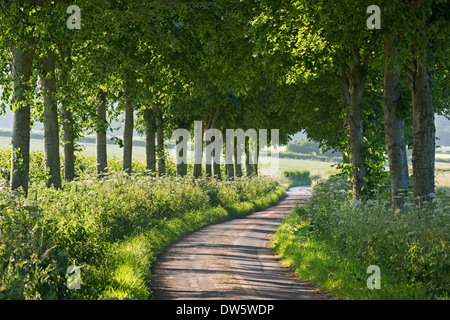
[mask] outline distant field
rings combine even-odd
[[[306,169],[310,171],[313,175],[322,173],[328,169],[330,169],[333,164],[332,162],[326,162],[310,160],[291,159],[285,158],[279,158],[279,165],[278,172],[274,172],[274,170],[268,169],[267,166],[261,166],[261,172],[264,174],[274,174],[282,172],[283,170],[292,169]]]
[[[436,186],[439,188],[442,188],[450,192],[450,171],[437,171],[435,175]]]
[[[436,157],[437,157],[445,159],[450,158],[450,154],[438,153],[437,152]]]
[[[110,157],[115,156],[121,159],[122,155],[122,149],[118,145],[114,145],[108,144],[107,147],[108,156]],[[145,147],[133,146],[133,158],[138,161],[145,161]],[[32,151],[44,151],[44,140],[40,139],[31,139],[30,143],[30,147]],[[93,143],[81,143],[84,149],[83,153],[88,156],[96,156],[96,145]],[[0,137],[0,147],[1,149],[5,148],[10,147],[11,139],[10,137]],[[63,149],[61,147],[61,153],[63,153]]]

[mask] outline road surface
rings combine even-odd
[[[171,246],[159,257],[159,261],[153,269],[154,278],[153,282],[154,298],[159,300],[190,299],[249,299],[253,300],[268,299],[295,300],[302,299],[328,299],[326,295],[322,294],[311,285],[298,281],[290,269],[280,264],[269,247],[271,237],[284,216],[290,212],[292,207],[306,201],[312,193],[310,187],[293,187],[288,190],[286,198],[274,206],[247,216],[203,228],[186,236]]]

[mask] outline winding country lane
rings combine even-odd
[[[203,228],[183,238],[168,248],[160,257],[159,261],[153,269],[154,279],[154,298],[162,300],[169,299],[277,299],[287,300],[308,299],[327,299],[326,295],[320,293],[310,285],[297,280],[291,270],[279,263],[268,246],[270,242],[270,238],[284,216],[290,212],[292,207],[306,201],[312,193],[310,187],[293,187],[288,190],[286,198],[274,206],[247,216]]]

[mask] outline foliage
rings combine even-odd
[[[320,156],[332,158],[333,157],[341,157],[342,155],[334,150],[327,150],[327,148],[319,143],[308,139],[302,138],[297,140],[291,141],[288,144],[286,150],[289,152],[303,154],[307,154]]]
[[[350,183],[342,177],[334,177],[313,187],[313,197],[305,207],[296,207],[290,216],[284,220],[277,232],[274,241],[276,251],[298,272],[301,278],[312,280],[322,287],[336,294],[338,298],[364,299],[448,299],[450,290],[448,253],[449,235],[449,220],[450,196],[444,192],[439,192],[433,204],[434,208],[426,205],[403,211],[398,210],[392,211],[389,198],[381,195],[370,200],[364,204],[352,198]],[[381,270],[381,290],[371,290],[366,287],[367,274],[365,269],[370,265],[378,265]]]
[[[306,139],[297,139],[299,140],[292,141],[288,143],[287,147],[287,151],[298,153],[311,154],[315,153],[315,154],[319,153],[319,144],[308,140]]]
[[[290,169],[288,170],[284,170],[282,173],[286,178],[290,180],[296,184],[310,184],[311,182],[310,172],[307,170]]]

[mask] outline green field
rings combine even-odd
[[[275,174],[280,173],[285,170],[292,169],[305,169],[310,171],[312,175],[320,174],[329,169],[330,169],[333,164],[332,162],[326,162],[311,160],[303,160],[297,159],[279,158],[279,167],[276,173],[272,168],[272,170],[263,165],[261,168],[261,173],[266,174]]]
[[[108,157],[113,157],[114,156],[120,158],[122,157],[122,149],[117,145],[108,144],[107,147]],[[83,153],[88,156],[96,156],[96,145],[93,143],[80,143],[83,148]],[[133,159],[140,161],[145,161],[145,147],[135,146],[133,148]],[[44,151],[44,139],[30,139],[30,145],[31,151]],[[0,149],[6,148],[10,146],[11,138],[9,137],[0,136]],[[60,148],[62,154],[64,149]]]

